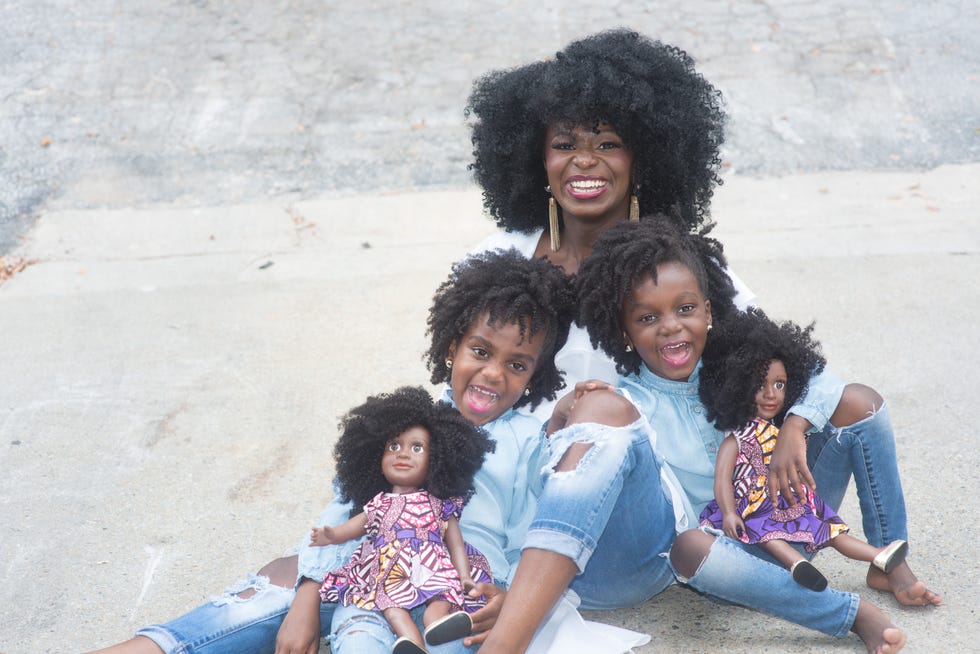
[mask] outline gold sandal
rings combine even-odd
[[[896,540],[888,545],[877,554],[872,561],[872,565],[887,574],[889,573],[906,558],[908,551],[908,545],[906,541],[902,540]]]

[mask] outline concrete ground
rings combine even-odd
[[[9,0],[0,7],[0,272],[0,654],[80,651],[122,640],[141,624],[167,619],[196,605],[296,543],[329,497],[330,457],[338,416],[369,394],[426,379],[420,359],[428,300],[453,260],[493,229],[469,180],[470,145],[462,109],[475,76],[547,56],[575,37],[623,24],[684,48],[725,96],[731,119],[723,153],[726,177],[712,208],[732,263],[772,316],[816,323],[831,365],[843,377],[872,385],[890,400],[910,514],[914,567],[947,601],[940,609],[903,609],[863,584],[863,567],[829,552],[817,559],[834,584],[880,603],[909,634],[908,652],[974,651],[980,641],[977,522],[968,511],[979,491],[972,428],[980,311],[980,126],[977,122],[980,6],[968,0],[778,2],[652,0],[579,6],[528,0],[361,2],[286,0],[278,2]],[[592,616],[652,634],[643,652],[860,652],[856,637],[837,641],[673,588],[641,607]],[[857,526],[857,503],[849,495],[841,514]],[[4,268],[28,265],[4,282]]]
[[[428,298],[458,255],[492,229],[473,187],[452,191],[340,197],[205,209],[91,210],[46,213],[18,254],[37,261],[0,287],[0,329],[6,354],[0,362],[0,550],[5,554],[0,576],[0,653],[83,651],[122,639],[143,623],[164,620],[198,604],[298,541],[329,496],[330,456],[338,416],[368,394],[427,379],[420,362]],[[903,609],[863,584],[863,566],[826,552],[817,559],[834,585],[880,603],[909,632],[909,652],[971,651],[978,639],[978,537],[975,520],[961,511],[980,491],[970,413],[979,379],[975,327],[980,318],[979,164],[940,167],[927,172],[833,173],[764,178],[730,175],[717,195],[714,213],[732,263],[774,317],[812,321],[835,371],[878,388],[891,403],[910,515],[914,567],[947,602],[939,609]],[[839,641],[733,607],[720,607],[676,587],[640,607],[592,616],[652,634],[643,652],[862,652],[856,636]],[[857,525],[858,507],[850,494],[841,513]]]

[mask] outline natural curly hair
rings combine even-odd
[[[699,394],[705,406],[707,418],[722,430],[731,430],[742,426],[757,415],[755,394],[763,384],[771,361],[776,359],[782,362],[787,372],[784,406],[772,422],[781,426],[787,412],[805,392],[811,377],[823,370],[826,362],[821,352],[819,343],[812,338],[813,324],[803,328],[789,321],[777,323],[768,318],[761,309],[754,308],[744,312],[737,312],[710,332],[702,358],[702,368],[700,373]]]
[[[544,399],[555,399],[557,391],[564,387],[562,375],[554,363],[554,355],[565,343],[574,313],[575,299],[569,280],[561,270],[544,259],[527,259],[515,249],[479,253],[455,264],[449,278],[437,289],[429,312],[427,333],[431,335],[431,345],[425,357],[433,385],[450,381],[451,374],[444,364],[451,345],[459,341],[475,321],[488,315],[490,324],[518,324],[522,340],[542,334],[544,339],[537,365],[531,377],[528,395],[522,396],[514,406],[519,407],[529,403],[532,409]]]
[[[666,216],[650,216],[638,223],[624,222],[605,230],[594,243],[592,253],[582,264],[575,279],[575,289],[580,302],[576,323],[588,330],[593,347],[599,347],[612,358],[621,374],[638,374],[643,362],[636,351],[627,351],[623,337],[622,310],[636,283],[649,275],[656,284],[658,265],[676,262],[688,268],[696,278],[701,291],[710,302],[713,323],[717,324],[736,310],[733,301],[736,291],[725,270],[726,262],[720,242],[707,236],[712,226],[705,226],[695,233],[686,233]]]
[[[381,461],[388,442],[412,427],[419,426],[428,430],[430,441],[428,477],[423,487],[438,498],[462,497],[465,503],[474,493],[473,477],[482,465],[486,454],[494,451],[495,445],[484,430],[475,426],[448,403],[434,401],[422,387],[402,387],[392,392],[369,397],[364,403],[350,410],[342,419],[340,426],[341,433],[334,449],[336,479],[342,500],[353,502],[352,516],[360,513],[367,502],[380,492],[391,492],[391,485],[383,475]]]
[[[474,180],[482,187],[485,206],[502,229],[527,233],[548,225],[546,175],[543,160],[545,130],[551,125],[565,123],[591,126],[608,121],[634,155],[634,181],[641,209],[646,213],[670,214],[690,229],[706,221],[714,186],[721,183],[719,150],[724,138],[725,116],[721,94],[695,70],[692,58],[681,50],[624,28],[599,33],[570,44],[552,60],[532,63],[515,69],[492,71],[476,81],[466,108],[466,116],[474,118],[472,130]]]

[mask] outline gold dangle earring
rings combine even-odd
[[[557,204],[551,192],[551,188],[549,184],[545,189],[549,194],[548,204],[550,243],[551,251],[558,251],[560,247],[560,239]]]
[[[639,185],[637,185],[630,197],[630,202],[628,218],[630,222],[639,222],[640,216],[638,198],[636,193],[639,188]]]

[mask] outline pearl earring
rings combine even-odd
[[[453,361],[451,358],[446,358],[445,362],[446,369],[452,371]]]

